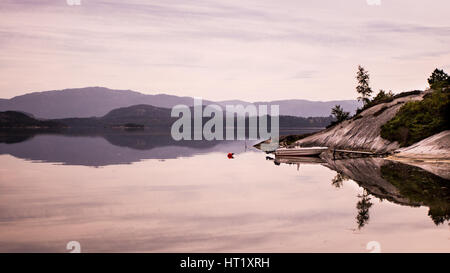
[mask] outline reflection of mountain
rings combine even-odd
[[[60,123],[52,121],[38,120],[27,114],[21,112],[11,111],[7,111],[5,112],[0,112],[0,128],[48,128],[46,129],[52,128],[54,129],[63,127],[64,125]]]
[[[13,143],[19,143],[27,140],[33,137],[34,137],[34,133],[30,132],[30,133],[17,132],[13,134],[10,133],[12,132],[4,132],[0,131],[0,143],[12,144]]]
[[[174,141],[170,135],[162,134],[149,134],[144,131],[128,132],[118,130],[115,132],[80,132],[76,135],[72,134],[60,135],[62,134],[45,134],[27,137],[26,135],[19,136],[17,141],[10,134],[5,140],[10,144],[0,143],[0,154],[10,154],[16,157],[36,161],[53,162],[71,165],[100,166],[115,164],[127,164],[145,159],[167,159],[181,157],[188,157],[193,155],[215,151],[231,152],[238,153],[245,150],[245,142],[239,141]]]
[[[55,162],[72,165],[101,166],[116,164],[127,164],[145,159],[165,159],[190,156],[201,153],[217,152],[238,153],[245,150],[245,147],[251,147],[256,141],[193,141],[174,141],[170,134],[170,128],[144,129],[118,129],[98,127],[91,128],[85,127],[77,127],[58,130],[19,129],[0,131],[0,154],[10,154],[17,157],[32,160],[48,162]],[[300,134],[314,132],[318,128],[299,128],[290,129],[286,132],[280,129],[280,133],[293,133]]]
[[[398,204],[410,206],[425,206],[429,207],[429,214],[433,221],[437,224],[450,220],[450,181],[417,167],[390,161],[380,158],[363,158],[339,160],[334,161],[328,157],[323,157],[327,161],[326,166],[342,175],[351,179],[357,183],[369,193],[374,196],[381,199],[386,199]]]

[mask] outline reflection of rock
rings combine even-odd
[[[421,168],[403,164],[391,162],[387,162],[381,166],[381,176],[388,181],[397,187],[402,195],[406,196],[411,202],[417,202],[430,208],[429,215],[437,225],[447,220],[450,220],[450,180],[447,180],[433,174]]]
[[[327,161],[326,166],[352,179],[371,194],[379,198],[388,200],[399,204],[411,206],[425,206],[429,207],[429,215],[436,224],[441,223],[450,219],[450,181],[427,171],[421,168],[387,160],[380,158],[365,158],[338,160],[333,161],[332,157],[326,156],[322,157]]]
[[[388,159],[399,162],[409,165],[415,166],[423,169],[429,172],[441,177],[445,179],[450,180],[450,161],[446,161],[424,160],[414,160],[403,158],[397,158],[389,157]]]
[[[450,130],[447,130],[427,138],[413,145],[398,150],[398,153],[389,157],[390,159],[419,167],[433,173],[446,179],[450,179]]]
[[[388,200],[399,204],[416,206],[420,204],[416,203],[411,203],[408,199],[401,195],[396,187],[381,177],[381,166],[385,160],[381,158],[360,158],[340,160],[333,161],[331,157],[323,157],[327,162],[326,166],[350,178],[364,188],[371,194],[379,198]]]

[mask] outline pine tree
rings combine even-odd
[[[357,77],[356,78],[358,82],[358,86],[356,87],[356,91],[357,91],[359,95],[357,99],[359,100],[357,101],[362,101],[365,105],[370,102],[370,97],[373,91],[371,89],[369,85],[369,76],[368,71],[366,71],[360,64],[358,67]]]
[[[338,123],[339,123],[347,119],[348,119],[350,113],[349,112],[345,112],[341,106],[339,105],[334,105],[336,106],[332,108],[331,113],[336,119]]]
[[[428,82],[431,88],[434,89],[438,89],[444,87],[448,87],[450,84],[450,79],[449,75],[442,70],[436,68],[433,72],[431,76],[428,78]]]

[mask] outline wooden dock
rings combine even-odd
[[[333,153],[333,158],[335,158],[336,154],[342,154],[353,155],[370,156],[384,156],[388,154],[389,153],[376,153],[364,151],[359,151],[340,149],[332,149]]]

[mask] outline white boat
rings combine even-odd
[[[319,157],[309,156],[275,156],[274,162],[278,163],[291,164],[319,164],[326,163],[326,161],[325,161]]]
[[[275,155],[278,156],[317,156],[328,149],[328,147],[297,147],[293,148],[279,148],[275,151]]]

